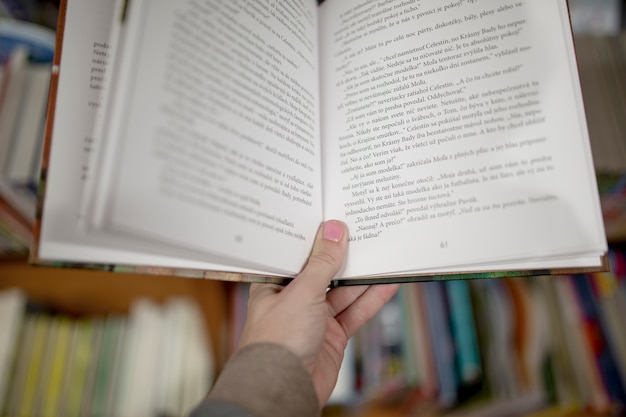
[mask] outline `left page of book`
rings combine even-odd
[[[92,223],[102,228],[167,243],[202,253],[217,254],[291,274],[302,268],[321,220],[321,184],[319,145],[316,2],[243,2],[206,1],[166,2],[133,1],[129,6],[125,42],[110,108],[113,112],[105,141],[111,154],[106,156],[98,176],[100,183]]]
[[[103,2],[96,0],[68,0],[62,2],[56,55],[53,72],[43,163],[45,196],[39,227],[39,239],[33,251],[33,261],[38,262],[55,262],[134,265],[207,270],[225,269],[225,261],[219,257],[203,256],[201,262],[192,260],[187,252],[137,239],[103,233],[89,235],[79,223],[83,187],[90,174],[90,153],[97,148],[92,134],[100,103],[109,59],[113,53],[109,39],[115,16],[119,16],[123,2]],[[235,272],[246,273],[258,272],[245,268],[235,268]]]

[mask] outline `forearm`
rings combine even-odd
[[[285,417],[290,416],[317,417],[320,413],[320,407],[311,378],[301,360],[289,350],[279,345],[260,343],[242,348],[230,359],[204,402],[189,417],[215,416],[219,412],[221,416]],[[241,409],[242,413],[236,414],[236,408]]]

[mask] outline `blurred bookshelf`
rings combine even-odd
[[[227,296],[222,282],[163,276],[148,276],[57,268],[31,267],[21,261],[0,261],[0,396],[0,416],[151,415],[183,416],[203,398],[226,359],[222,346],[227,318]]]
[[[376,408],[378,415],[433,416],[533,416],[623,415],[626,396],[624,388],[626,349],[626,270],[615,268],[611,274],[539,277],[516,279],[435,282],[404,285],[398,294],[379,315],[355,336],[349,361],[344,362],[344,378],[358,388],[349,395],[343,394],[344,404],[330,404],[324,415],[364,415]],[[624,259],[624,252],[612,254],[620,264]]]
[[[323,416],[538,416],[623,415],[626,411],[626,39],[626,2],[619,0],[569,0],[586,111],[608,240],[611,246],[611,273],[590,275],[404,285],[397,297],[350,342],[338,386]],[[14,334],[0,342],[0,415],[44,415],[58,403],[63,403],[64,415],[106,415],[112,408],[135,406],[122,400],[111,386],[152,379],[157,387],[151,393],[135,393],[145,403],[156,398],[150,415],[183,415],[205,392],[237,342],[245,316],[247,286],[209,281],[27,266],[35,213],[40,155],[58,0],[0,0],[0,230],[0,334]],[[165,349],[144,351],[144,372],[131,381],[102,376],[101,361],[120,365],[136,346],[162,340]],[[201,326],[203,336],[192,348],[200,374],[183,377],[180,340],[190,340],[182,333],[172,337],[171,327]],[[91,351],[79,366],[59,365],[53,359],[67,333],[91,342],[74,349]],[[73,397],[48,382],[58,378],[86,382],[83,395]],[[180,393],[181,387],[190,387],[188,398],[176,397],[162,386],[178,377],[172,389]],[[167,376],[154,374],[158,364],[178,363]],[[121,337],[124,329],[139,328],[135,336]],[[174,310],[187,320],[174,326]],[[112,340],[118,341],[118,355],[111,351]]]

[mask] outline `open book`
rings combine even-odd
[[[36,262],[128,266],[136,270],[250,280],[274,280],[294,276],[304,265],[321,221],[332,218],[346,221],[350,231],[349,255],[337,279],[349,283],[460,277],[515,275],[604,268],[605,239],[580,90],[566,0],[442,2],[438,0],[373,1],[369,0],[286,1],[152,0],[105,2],[98,0],[66,0],[62,12],[49,115],[44,202]]]

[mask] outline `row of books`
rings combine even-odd
[[[37,193],[46,109],[55,39],[53,30],[30,23],[7,19],[0,19],[0,256],[25,253],[30,246],[37,202]]]
[[[619,35],[602,37],[582,36],[576,37],[577,58],[587,120],[600,194],[606,233],[609,241],[618,242],[626,241],[626,70],[626,32]]]
[[[623,0],[568,0],[572,24],[573,31],[578,34],[611,35],[617,34],[623,26]]]
[[[58,17],[60,0],[0,0],[0,18],[8,18],[23,21],[33,22],[45,27],[55,28]]]
[[[354,370],[354,398],[394,401],[411,409],[428,401],[438,404],[439,410],[452,415],[526,415],[544,411],[551,415],[566,415],[573,410],[601,413],[624,412],[626,406],[626,252],[614,250],[611,254],[612,273],[516,279],[432,282],[403,286],[398,295],[355,337],[355,364],[345,364]]]
[[[20,290],[7,290],[0,295],[0,415],[16,417],[21,416],[184,416],[206,395],[212,381],[214,371],[212,354],[201,313],[197,305],[189,300],[178,298],[159,304],[141,298],[135,302],[128,316],[78,317],[51,313],[30,304]]]
[[[522,416],[542,412],[552,415],[565,416],[572,412],[615,413],[626,409],[626,251],[614,249],[610,252],[613,273],[570,276],[547,276],[527,278],[413,283],[403,285],[398,293],[375,318],[356,334],[348,346],[338,382],[329,404],[352,408],[362,403],[382,402],[404,410],[411,416],[419,408],[422,414],[427,403],[433,415]],[[247,301],[247,286],[235,286],[231,295],[231,350],[236,347],[245,320]]]
[[[593,275],[547,276],[527,278],[413,283],[403,285],[398,293],[375,318],[356,334],[348,346],[336,388],[331,397],[329,416],[337,406],[351,408],[378,402],[406,411],[406,415],[493,416],[516,416],[537,415],[564,416],[582,412],[593,414],[616,415],[626,410],[626,274],[626,251],[614,249],[610,253],[613,272]],[[246,286],[237,286],[232,293],[231,348],[235,348],[245,319],[247,296]]]

